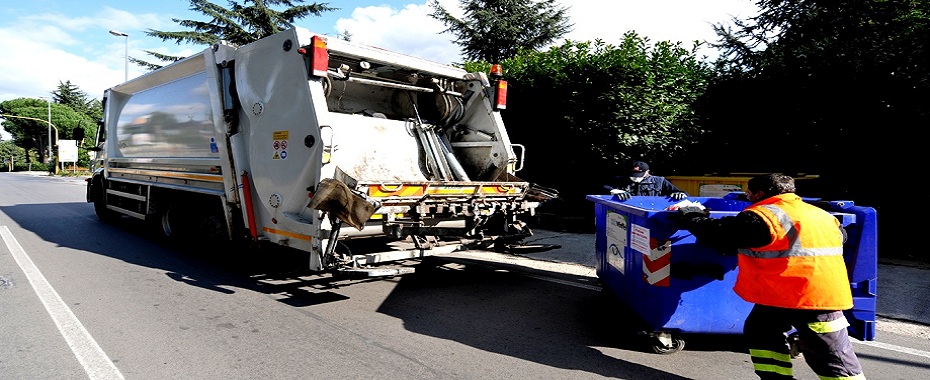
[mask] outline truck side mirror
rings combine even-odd
[[[98,128],[97,129],[97,143],[101,143],[105,141],[106,139],[106,131],[104,119],[100,119],[97,123]]]
[[[85,136],[85,132],[84,128],[76,127],[72,129],[72,139],[80,141],[84,140]]]

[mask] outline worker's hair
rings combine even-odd
[[[785,193],[794,193],[796,190],[794,179],[791,177],[786,175],[775,173],[770,173],[753,177],[749,180],[747,184],[749,191],[753,192],[762,191],[766,197],[769,197]]]

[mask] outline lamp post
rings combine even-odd
[[[125,69],[125,76],[124,81],[128,81],[128,39],[129,35],[125,33],[114,30],[110,30],[109,33],[115,36],[120,36],[124,37],[124,47]]]

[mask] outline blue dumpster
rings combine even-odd
[[[666,197],[636,196],[623,202],[609,195],[589,195],[585,198],[594,202],[596,234],[596,273],[605,289],[613,293],[640,317],[650,331],[645,332],[658,339],[652,350],[662,354],[674,353],[683,349],[684,341],[680,334],[691,333],[724,334],[741,334],[743,323],[752,306],[732,291],[738,269],[736,256],[721,256],[715,249],[701,246],[690,232],[678,229],[669,216],[678,211],[666,211],[668,207],[680,202]],[[874,208],[857,206],[851,201],[821,201],[817,199],[804,199],[835,215],[848,232],[844,250],[855,306],[845,313],[850,322],[849,335],[861,340],[874,340],[877,280],[877,220]],[[736,193],[723,197],[688,197],[690,201],[700,203],[710,210],[711,217],[731,216],[743,210],[750,203],[736,198]]]

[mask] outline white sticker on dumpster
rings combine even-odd
[[[620,273],[624,273],[624,251],[627,244],[628,221],[626,215],[608,211],[607,214],[607,223],[606,234],[607,250],[606,254],[608,263],[617,269]]]
[[[630,231],[630,247],[644,255],[649,255],[651,250],[650,245],[650,230],[645,227],[633,224]]]
[[[700,184],[699,196],[704,197],[721,197],[725,196],[731,192],[743,192],[742,186],[738,184]]]

